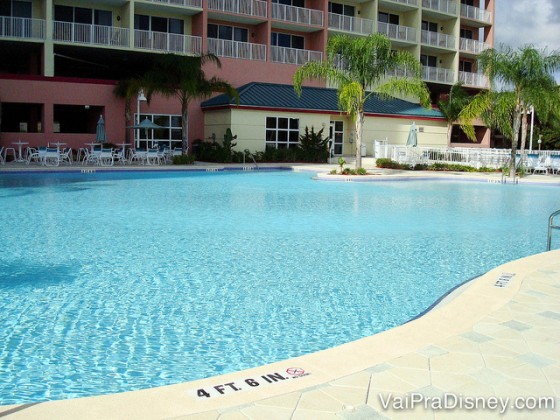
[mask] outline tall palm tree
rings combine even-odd
[[[182,125],[182,153],[186,154],[189,146],[188,141],[188,106],[193,99],[203,99],[209,97],[216,92],[223,92],[238,100],[238,92],[226,81],[216,77],[207,78],[202,67],[207,63],[213,63],[219,68],[221,64],[218,58],[212,54],[204,54],[196,57],[171,54],[165,54],[157,57],[151,70],[145,73],[141,80],[142,85],[145,90],[146,96],[149,102],[154,93],[159,93],[169,98],[173,96],[179,99],[181,105]]]
[[[323,63],[309,62],[299,68],[293,76],[293,85],[297,94],[301,95],[303,81],[310,79],[324,80],[336,86],[338,90],[339,107],[351,117],[355,123],[356,137],[355,141],[356,153],[356,168],[361,167],[361,146],[363,134],[364,114],[364,106],[368,98],[376,93],[380,98],[389,99],[391,95],[414,96],[419,98],[422,105],[430,106],[430,95],[425,85],[420,78],[421,66],[419,61],[410,53],[403,51],[394,52],[391,47],[391,41],[385,36],[377,33],[366,37],[352,37],[345,35],[337,35],[329,38],[326,53],[326,58]],[[390,74],[396,73],[402,70],[406,71],[411,77],[391,77]]]
[[[139,78],[128,78],[119,80],[113,91],[113,94],[118,97],[124,99],[125,103],[125,121],[127,126],[131,125],[132,121],[132,109],[131,104],[132,98],[136,96],[142,87],[141,83]],[[127,129],[125,132],[125,143],[130,143],[130,131]]]
[[[448,95],[445,99],[441,100],[438,104],[440,111],[446,120],[448,125],[447,136],[447,144],[450,145],[453,128],[453,123],[457,121],[462,110],[470,101],[473,98],[464,89],[461,82],[457,82],[452,86]]]
[[[558,88],[553,76],[554,72],[560,68],[560,55],[557,51],[550,54],[536,49],[530,45],[526,45],[516,50],[503,46],[499,49],[487,49],[479,57],[479,66],[492,82],[491,91],[479,93],[468,106],[461,112],[461,127],[471,139],[475,138],[471,121],[479,116],[504,129],[503,133],[507,136],[510,132],[512,143],[509,170],[511,179],[515,177],[516,155],[519,143],[519,135],[521,130],[521,151],[525,148],[527,132],[527,115],[532,105],[536,113],[548,114],[559,101]]]

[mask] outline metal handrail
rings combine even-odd
[[[244,151],[243,160],[243,164],[245,167],[245,160],[246,156],[247,156],[251,157],[254,163],[255,169],[259,170],[258,165],[254,156],[249,150],[250,149],[245,149]]]
[[[557,210],[550,215],[549,220],[548,234],[547,241],[547,251],[550,251],[551,249],[552,229],[559,229],[560,231],[560,225],[553,225],[554,218],[559,215],[560,215],[560,210]]]

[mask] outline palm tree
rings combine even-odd
[[[527,115],[532,105],[537,114],[549,114],[560,100],[557,85],[552,74],[560,68],[560,55],[556,52],[547,55],[546,51],[540,51],[529,45],[516,50],[503,46],[499,50],[493,49],[485,50],[479,57],[479,66],[492,82],[492,87],[491,91],[479,93],[473,100],[461,113],[461,125],[466,134],[474,140],[475,136],[471,121],[475,118],[480,117],[497,127],[512,140],[511,155],[509,166],[510,177],[514,179],[516,170],[516,155],[519,142],[519,133],[521,129],[521,151],[525,148],[527,132]]]
[[[469,103],[472,98],[463,88],[461,82],[458,82],[452,86],[446,99],[441,100],[438,104],[440,111],[446,120],[448,125],[447,136],[447,144],[450,145],[453,128],[453,123],[457,121],[462,110]]]
[[[420,78],[421,64],[410,53],[403,51],[394,52],[391,47],[391,41],[385,36],[378,33],[365,37],[356,38],[345,35],[335,35],[329,39],[326,51],[326,58],[323,63],[315,62],[309,62],[299,68],[293,76],[294,91],[300,96],[303,82],[308,79],[318,79],[337,86],[339,107],[351,117],[355,123],[356,137],[355,141],[356,151],[356,168],[361,167],[361,146],[363,134],[364,112],[364,106],[368,98],[375,94],[384,99],[394,95],[401,95],[407,97],[414,96],[419,98],[422,105],[430,106],[430,95],[425,85]],[[388,76],[402,70],[406,71],[411,77],[401,78]]]
[[[151,70],[145,73],[140,82],[145,90],[146,96],[149,102],[154,93],[159,93],[169,98],[174,96],[179,99],[181,105],[182,125],[182,153],[186,154],[188,150],[188,106],[192,100],[210,97],[214,92],[224,92],[238,101],[238,92],[229,83],[215,76],[207,79],[202,67],[207,63],[213,63],[220,69],[221,64],[218,58],[212,54],[204,54],[196,57],[171,54],[165,54],[157,57]]]

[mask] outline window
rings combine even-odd
[[[5,0],[0,2],[0,16],[4,16],[24,18],[32,18],[32,1],[9,0]]]
[[[328,11],[331,13],[338,14],[340,15],[354,17],[355,15],[355,7],[353,6],[337,3],[335,3],[329,2],[328,7]]]
[[[248,42],[248,29],[244,28],[213,24],[208,24],[208,38],[220,39],[237,41],[242,42]]]
[[[433,32],[438,32],[438,24],[434,22],[422,21],[422,30]]]
[[[105,10],[97,10],[85,8],[68,6],[63,6],[55,5],[55,14],[54,12],[55,21],[85,24],[89,25],[93,24],[97,25],[110,26],[112,25],[112,12]]]
[[[272,0],[272,3],[274,3],[291,6],[300,7],[305,7],[305,1],[303,0]]]
[[[459,63],[459,71],[467,72],[472,73],[473,71],[473,63],[469,61],[462,61],[462,59]]]
[[[472,40],[473,38],[473,31],[468,29],[465,29],[461,28],[460,31],[460,36],[461,38],[470,39]]]
[[[299,144],[299,119],[295,118],[277,117],[266,117],[266,148],[270,148],[283,149],[297,147]]]
[[[157,17],[144,15],[140,15],[136,14],[134,18],[134,29],[139,30],[175,34],[184,35],[184,25],[183,20],[177,19]]]
[[[170,148],[181,147],[182,139],[182,117],[178,115],[152,114],[141,114],[139,121],[142,121],[147,118],[156,124],[162,127],[161,129],[147,130],[134,130],[135,142],[137,148],[144,148],[156,146],[169,146]],[[137,113],[134,118],[138,118]]]
[[[461,4],[462,4],[469,6],[473,6],[474,8],[474,0],[461,0]]]
[[[276,46],[290,48],[300,49],[304,49],[304,37],[295,35],[282,33],[272,32],[271,37],[271,45]]]
[[[84,105],[61,105],[55,104],[53,107],[53,120],[56,133],[57,132],[64,133],[87,134],[95,134],[98,120],[100,115],[104,114],[104,108],[99,106],[91,106],[86,108]]]
[[[426,67],[437,67],[437,58],[436,56],[422,55],[420,57],[421,64]]]
[[[15,133],[22,132],[29,132],[33,133],[42,132],[42,124],[43,104],[22,103],[12,103],[4,102],[2,105],[2,118],[0,130],[2,132],[11,132]]]
[[[379,22],[392,24],[399,25],[399,19],[400,19],[399,15],[391,14],[389,13],[379,12],[378,18]]]

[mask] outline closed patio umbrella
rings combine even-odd
[[[104,120],[101,114],[100,117],[97,123],[96,134],[96,141],[100,143],[104,143],[107,142],[107,138],[106,133]]]
[[[414,121],[410,128],[406,145],[408,146],[415,147],[417,146],[417,129]]]

